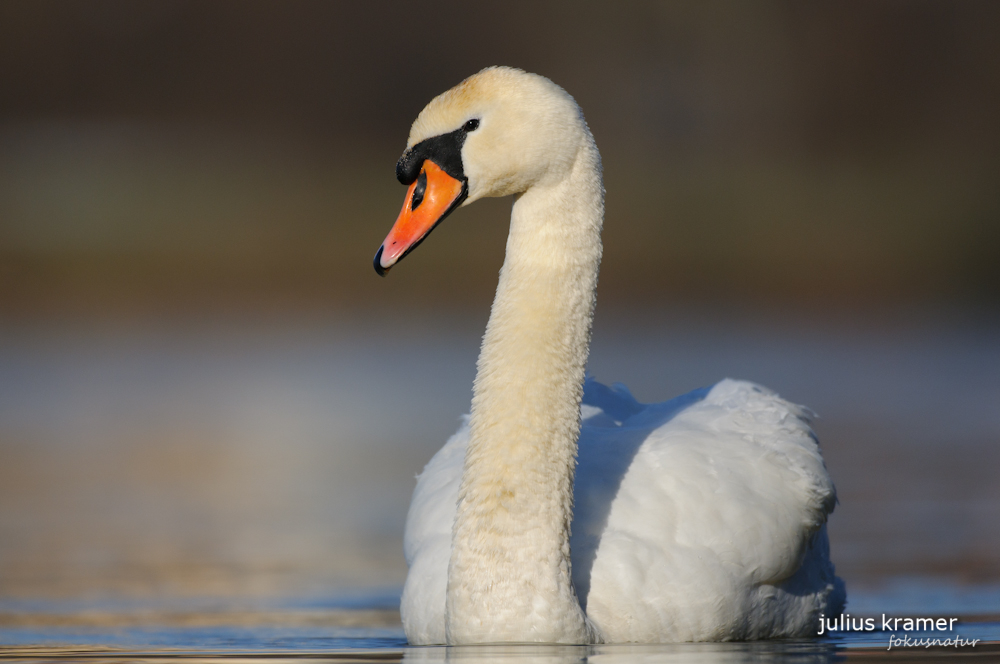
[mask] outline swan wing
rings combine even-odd
[[[824,525],[837,497],[809,424],[809,412],[750,382],[725,380],[706,390],[700,390],[666,403],[651,405],[614,426],[586,426],[581,434],[573,539],[574,582],[589,618],[609,641],[680,641],[734,639],[800,635],[815,627],[815,618],[844,592],[829,563]]]

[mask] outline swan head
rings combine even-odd
[[[582,145],[592,140],[578,105],[568,93],[545,77],[506,67],[488,67],[433,99],[413,122],[406,149],[395,167],[398,180],[409,187],[399,216],[374,258],[374,268],[381,276],[412,250],[454,209],[484,197],[499,197],[526,192],[531,187],[557,182],[568,174]]]

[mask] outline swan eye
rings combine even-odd
[[[479,127],[480,121],[477,119],[471,119],[464,124],[463,129],[466,132],[470,132],[475,130]]]

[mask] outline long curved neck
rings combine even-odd
[[[478,363],[470,421],[470,436],[453,535],[453,548],[449,571],[446,626],[449,643],[520,642],[588,642],[594,640],[571,584],[569,540],[580,406],[601,253],[600,231],[603,219],[603,192],[599,154],[588,132],[569,174],[558,182],[530,188],[514,203],[505,259]]]

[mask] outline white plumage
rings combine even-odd
[[[521,194],[514,206],[505,262],[480,358],[471,414],[420,474],[406,524],[405,552],[410,568],[400,607],[407,636],[412,644],[511,642],[662,642],[751,639],[805,636],[815,633],[820,613],[838,614],[846,594],[829,558],[825,523],[837,499],[805,410],[752,383],[728,380],[663,403],[640,405],[623,386],[608,387],[584,376],[599,261],[603,203],[599,154],[575,101],[547,79],[508,68],[490,68],[432,101],[413,125],[408,148],[476,121],[460,148],[470,201],[483,196]]]
[[[639,405],[620,386],[618,394],[588,378],[580,438],[571,544],[574,584],[587,615],[605,642],[668,642],[751,639],[807,636],[816,632],[820,612],[833,616],[842,610],[846,592],[829,559],[825,521],[835,504],[835,493],[804,410],[751,382],[728,380],[660,404]],[[445,643],[444,616],[452,531],[469,432],[467,416],[463,424],[420,474],[407,519],[404,552],[410,567],[402,606],[410,643]],[[616,399],[635,408],[623,409]]]

